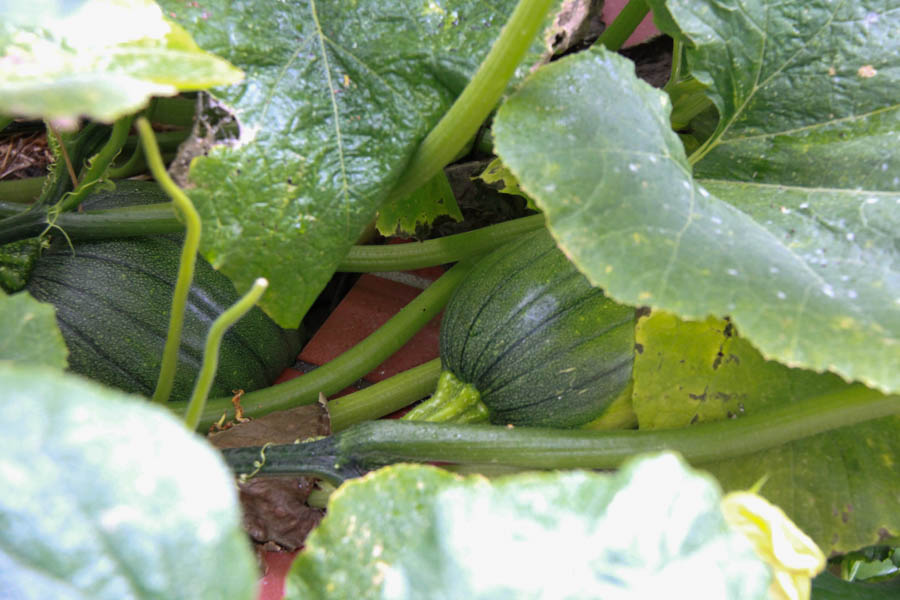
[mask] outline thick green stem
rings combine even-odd
[[[337,271],[354,272],[402,271],[454,262],[482,254],[498,246],[544,226],[545,220],[544,215],[533,215],[467,232],[421,242],[378,246],[354,246],[339,265]]]
[[[127,177],[129,173],[131,173],[139,169],[139,167],[146,167],[146,162],[144,159],[143,150],[143,146],[138,144],[132,152],[128,160],[120,166],[116,167],[111,167],[109,171],[109,176],[112,178],[118,178]]]
[[[73,186],[65,160],[58,160],[53,164],[49,177],[44,182],[38,199],[25,210],[0,221],[0,244],[36,236],[46,231],[50,222],[48,213]],[[60,136],[73,165],[79,166],[90,157],[106,142],[109,136],[109,128],[101,124],[91,123],[74,134],[67,134]]]
[[[466,87],[437,125],[431,130],[417,150],[406,170],[393,191],[399,197],[404,197],[416,190],[453,159],[456,154],[472,139],[480,126],[497,104],[515,70],[533,41],[551,4],[551,0],[520,0],[491,49]]]
[[[156,97],[153,101],[148,109],[146,115],[149,121],[156,123],[163,123],[169,125],[187,128],[190,128],[193,124],[197,109],[197,99],[174,97],[170,98],[166,97]]]
[[[422,462],[439,461],[463,464],[495,464],[536,469],[577,468],[604,469],[615,468],[635,454],[668,450],[676,451],[696,465],[746,455],[838,428],[900,413],[900,396],[887,396],[860,385],[839,392],[811,398],[738,418],[667,430],[594,431],[520,427],[512,428],[484,425],[463,425],[386,420],[361,423],[334,436],[305,444],[267,447],[267,462],[257,471],[261,474],[315,474],[337,483],[383,465],[406,461]],[[224,450],[226,461],[238,474],[253,471],[253,460],[259,456],[260,447]]]
[[[201,231],[201,221],[199,215],[189,199],[167,174],[149,122],[143,117],[136,121],[150,169],[157,182],[172,199],[173,204],[185,221],[185,238],[180,259],[179,269],[173,296],[167,338],[164,348],[159,376],[152,400],[159,403],[166,403],[173,387],[186,303],[193,277]]]
[[[372,370],[402,347],[416,332],[441,311],[455,288],[472,267],[475,261],[464,261],[455,265],[367,338],[325,365],[305,375],[277,385],[245,394],[242,398],[242,405],[248,415],[259,416],[276,411],[316,402],[320,393],[327,395],[336,393]],[[209,400],[200,420],[200,426],[204,428],[216,421],[232,407],[230,397]],[[168,407],[177,412],[184,411],[184,402],[168,402]]]
[[[601,34],[595,43],[604,46],[608,49],[614,51],[619,50],[629,37],[637,28],[649,12],[650,8],[646,0],[630,0],[627,4]]]
[[[481,400],[480,393],[472,384],[463,381],[450,371],[443,371],[440,376],[434,395],[428,400],[420,404],[404,415],[403,419],[413,421],[448,422],[486,422],[488,418],[487,408]]]
[[[202,413],[217,370],[220,346],[226,331],[243,316],[258,302],[268,285],[268,280],[259,277],[245,295],[216,318],[210,327],[207,336],[204,351],[203,360],[184,419],[187,428],[192,431],[196,429]]]
[[[80,212],[63,213],[56,218],[55,225],[65,231],[70,240],[90,240],[162,234],[180,232],[184,230],[184,224],[177,219],[171,202]],[[14,215],[22,212],[22,205],[15,203],[0,202],[0,216]]]
[[[713,105],[711,100],[707,96],[705,92],[708,88],[692,77],[666,88],[672,103],[672,110],[671,119],[672,127],[675,131],[686,128],[692,119]]]
[[[128,160],[119,166],[111,167],[109,171],[109,178],[125,178],[143,172],[147,170],[147,164],[143,154],[143,148],[138,139],[129,138],[122,151],[131,151]],[[155,138],[165,160],[169,161],[175,154],[178,148],[190,135],[190,131],[155,132]]]
[[[101,149],[91,160],[86,171],[80,175],[78,186],[73,192],[63,199],[58,208],[56,214],[69,211],[77,207],[82,201],[94,189],[94,184],[103,178],[112,162],[118,155],[126,141],[133,119],[131,115],[116,120],[109,138]]]
[[[407,370],[359,391],[331,400],[328,404],[332,432],[340,431],[360,422],[381,418],[405,407],[413,402],[433,393],[441,371],[440,359],[434,359],[421,365]]]

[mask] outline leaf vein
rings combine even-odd
[[[315,0],[311,0],[310,5],[311,13],[315,26],[321,54],[323,61],[329,96],[331,101],[338,154],[341,173],[341,194],[343,198],[345,217],[345,238],[350,236],[350,209],[349,186],[340,121],[340,114],[331,73],[331,68],[325,45],[325,37],[318,16]]]

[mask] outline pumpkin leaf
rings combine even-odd
[[[826,553],[844,552],[881,542],[884,538],[900,532],[900,520],[893,499],[900,496],[900,464],[894,458],[900,454],[900,443],[896,434],[900,418],[888,417],[824,433],[740,458],[702,465],[717,477],[726,490],[746,490],[765,478],[760,494],[782,508]],[[698,422],[742,417],[784,402],[792,402],[852,387],[836,376],[787,367],[777,362],[766,360],[725,321],[686,322],[661,311],[639,321],[635,336],[641,350],[635,357],[633,405],[641,429],[686,427]]]
[[[699,177],[801,186],[814,196],[820,190],[900,191],[900,152],[897,143],[899,107],[898,100],[900,41],[895,33],[900,21],[897,12],[878,0],[838,3],[820,0],[804,3],[802,12],[791,4],[765,0],[743,4],[735,11],[733,3],[716,0],[667,0],[666,6],[681,35],[689,40],[686,56],[692,75],[709,87],[707,94],[721,113],[717,130],[697,155],[691,157]]]
[[[716,180],[695,180],[679,139],[669,127],[669,98],[635,78],[631,63],[599,48],[557,61],[537,71],[499,110],[494,124],[495,147],[524,190],[546,214],[549,228],[564,251],[593,283],[621,302],[667,310],[689,320],[726,315],[766,358],[819,371],[828,370],[886,391],[900,390],[900,370],[896,369],[900,326],[900,282],[896,231],[900,230],[899,193],[835,189],[786,191],[774,184],[745,185],[724,173]],[[803,219],[803,230],[797,231],[792,206],[818,216]],[[848,221],[847,211],[860,212]]]
[[[0,436],[0,473],[7,484],[0,496],[0,568],[4,596],[19,598],[202,598],[255,598],[256,565],[246,537],[242,531],[233,478],[218,454],[190,432],[165,409],[77,377],[48,370],[0,363],[0,405],[4,418],[15,424],[15,435]]]
[[[244,289],[260,275],[271,282],[261,305],[281,326],[295,328],[340,261],[387,198],[417,147],[468,82],[516,4],[514,0],[486,3],[475,0],[450,0],[443,2],[362,0],[354,3],[236,3],[226,0],[213,0],[194,6],[179,0],[163,0],[162,5],[208,50],[227,58],[247,73],[241,84],[212,91],[220,106],[237,120],[241,133],[239,139],[212,148],[207,155],[195,158],[190,168],[191,196],[204,221],[203,255]],[[529,67],[547,58],[553,38],[553,15],[547,16],[546,34],[538,37],[517,72],[517,81],[527,73]]]
[[[880,600],[900,596],[900,577],[895,577],[888,581],[875,583],[857,582],[847,582],[827,571],[817,576],[812,583],[812,597],[816,600]]]
[[[614,475],[583,472],[528,473],[490,480],[478,476],[461,478],[432,467],[404,465],[391,466],[340,487],[331,498],[327,515],[294,563],[287,582],[287,599],[324,597],[383,598],[513,598],[588,597],[645,598],[681,590],[706,598],[765,598],[770,573],[743,537],[726,523],[720,507],[720,491],[711,477],[690,469],[672,454],[636,459]]]
[[[425,184],[405,198],[390,198],[380,207],[376,221],[378,232],[385,236],[403,235],[412,236],[416,234],[417,226],[428,226],[438,217],[446,215],[456,221],[462,221],[463,217],[455,198],[446,174],[441,170]]]
[[[0,293],[0,352],[0,361],[11,361],[58,368],[62,369],[66,368],[68,351],[56,321],[55,309],[52,305],[36,301],[27,291],[8,296]]]
[[[0,28],[0,114],[47,119],[73,127],[81,116],[107,122],[137,111],[146,105],[151,96],[171,96],[181,91],[203,89],[210,86],[234,83],[240,80],[242,73],[223,60],[201,50],[183,29],[166,19],[158,5],[150,0],[89,0],[79,3],[13,3],[11,8],[4,3],[4,18]]]

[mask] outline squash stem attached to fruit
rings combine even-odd
[[[384,420],[361,423],[332,436],[301,444],[267,446],[265,463],[257,469],[261,447],[248,447],[223,450],[225,460],[237,474],[282,475],[306,474],[321,477],[336,484],[384,465],[400,462],[442,462],[477,465],[501,465],[534,469],[613,469],[635,454],[668,450],[677,451],[695,465],[746,455],[838,428],[900,413],[900,395],[887,396],[860,385],[838,392],[810,398],[738,418],[699,424],[679,429],[653,430],[598,431],[437,423]]]
[[[214,320],[208,332],[204,349],[203,360],[185,416],[185,423],[189,430],[196,430],[217,370],[220,346],[226,331],[252,308],[259,300],[268,286],[268,281],[263,278],[258,278],[246,294]]]
[[[473,137],[500,99],[509,81],[538,32],[541,24],[551,5],[551,0],[520,0],[473,77],[447,112],[422,142],[394,190],[396,196],[405,197],[420,187],[453,159],[457,154]]]
[[[450,371],[443,371],[440,376],[434,395],[428,400],[418,405],[406,414],[402,419],[414,421],[449,422],[488,422],[488,409],[481,400],[481,394],[473,385],[462,381]]]
[[[361,390],[332,400],[328,404],[332,432],[340,431],[360,422],[381,418],[405,407],[433,393],[441,371],[440,359],[436,358],[416,367],[409,369]]]
[[[159,376],[153,397],[153,402],[166,403],[173,387],[182,330],[185,306],[193,277],[196,259],[201,233],[201,221],[199,215],[189,199],[167,174],[149,122],[141,116],[136,123],[151,172],[159,184],[171,198],[175,207],[185,221],[186,233],[181,255],[178,276],[173,294],[168,333],[163,353]]]
[[[248,416],[259,416],[276,411],[316,402],[320,393],[327,395],[336,393],[369,372],[402,347],[411,337],[440,312],[459,283],[472,268],[474,260],[467,260],[456,264],[371,335],[325,365],[302,376],[280,384],[245,394],[242,398],[242,406]],[[232,409],[231,398],[217,398],[209,401],[199,422],[201,428],[208,427],[225,413]],[[171,410],[184,411],[184,403],[174,401],[166,404]]]

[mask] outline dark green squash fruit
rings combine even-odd
[[[492,423],[573,428],[598,418],[629,383],[633,362],[635,309],[615,303],[587,281],[558,248],[547,230],[542,229],[500,248],[483,258],[456,290],[445,311],[441,325],[440,348],[443,373],[435,396],[406,415],[411,420],[480,421],[485,414]]]
[[[150,396],[155,388],[168,327],[172,295],[177,275],[182,239],[179,234],[77,243],[72,247],[65,243],[55,243],[34,265],[26,289],[36,298],[56,306],[57,319],[68,348],[70,370],[123,390]],[[218,368],[211,392],[211,396],[227,396],[239,389],[248,391],[267,386],[288,366],[292,364],[299,350],[300,336],[297,330],[282,330],[258,308],[254,308],[225,334],[221,347]],[[189,398],[202,360],[206,334],[213,320],[239,298],[231,281],[199,256],[186,311],[177,371],[171,399],[184,400]]]

